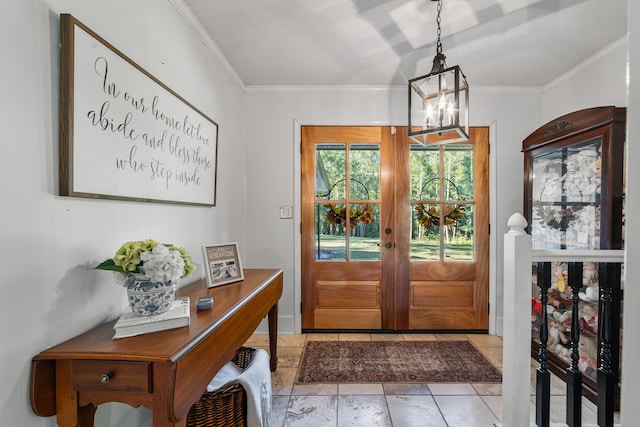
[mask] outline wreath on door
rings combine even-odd
[[[330,224],[335,225],[346,224],[348,214],[350,227],[352,230],[355,226],[355,225],[360,223],[369,224],[375,222],[372,205],[367,203],[359,204],[352,204],[347,214],[346,204],[339,205],[334,203],[325,203],[324,206],[326,208],[325,217]],[[350,181],[355,183],[362,187],[366,196],[366,199],[369,199],[369,193],[367,187],[361,182],[355,179],[350,179]],[[339,183],[345,182],[345,178],[336,182],[331,188],[327,194],[328,198],[330,199],[331,193]]]
[[[465,211],[464,205],[456,204],[444,204],[443,212],[440,212],[440,205],[428,205],[428,208],[423,202],[415,205],[415,212],[416,220],[427,230],[429,227],[438,228],[442,221],[444,225],[454,225],[463,215]],[[421,188],[420,197],[421,198],[426,186],[436,181],[439,181],[439,178],[432,178],[425,183]],[[459,191],[458,188],[453,181],[446,179],[446,180],[455,190],[457,199],[460,199]]]
[[[358,205],[352,206],[349,213],[349,219],[350,227],[354,228],[356,224],[360,223],[369,224],[375,222],[372,206],[367,204]],[[346,206],[340,208],[335,204],[327,203],[324,205],[326,209],[325,215],[329,223],[333,225],[346,224],[347,212]]]

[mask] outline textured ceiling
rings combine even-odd
[[[428,73],[436,50],[436,2],[428,0],[181,0],[197,19],[245,85],[363,85],[372,86],[405,85],[407,79]],[[545,85],[624,36],[627,31],[627,0],[443,0],[441,41],[448,65],[460,65],[471,86],[538,86]]]

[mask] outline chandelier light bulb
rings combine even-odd
[[[454,105],[452,101],[450,99],[447,108],[447,121],[448,121],[447,125],[451,125],[453,123],[453,119],[455,111]]]
[[[426,126],[430,126],[433,122],[434,110],[434,108],[431,102],[427,101],[427,104],[425,114],[425,120]]]
[[[444,94],[441,94],[440,98],[439,96],[438,109],[441,111],[445,110],[446,106],[446,98]]]

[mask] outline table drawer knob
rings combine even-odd
[[[100,380],[100,381],[102,384],[106,384],[109,383],[110,379],[112,378],[112,374],[110,373],[105,374],[101,375]]]

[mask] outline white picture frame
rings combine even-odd
[[[203,246],[203,253],[207,284],[208,287],[213,287],[244,280],[244,275],[236,241],[222,244],[208,245]]]

